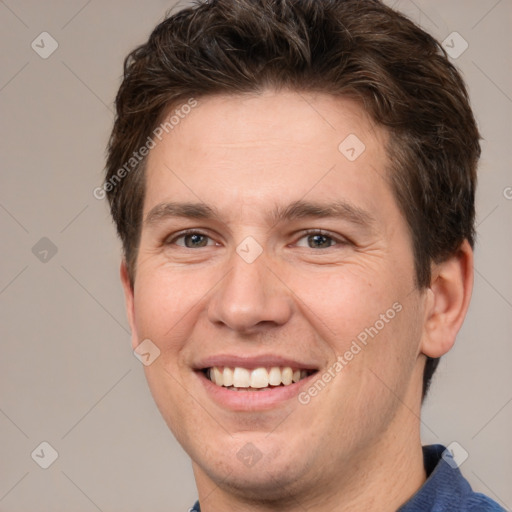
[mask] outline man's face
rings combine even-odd
[[[147,164],[147,185],[134,291],[126,290],[135,346],[147,338],[158,347],[161,356],[144,369],[156,403],[172,431],[193,460],[197,479],[225,488],[270,496],[297,487],[324,492],[323,486],[334,485],[350,477],[350,469],[362,463],[403,432],[416,432],[420,399],[423,356],[419,356],[425,312],[425,294],[415,288],[411,237],[387,180],[390,164],[385,151],[386,133],[373,125],[356,102],[324,95],[267,92],[261,95],[200,98],[198,106],[152,149]]]

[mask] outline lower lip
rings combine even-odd
[[[242,411],[254,411],[274,408],[287,401],[297,397],[302,387],[307,386],[311,378],[315,376],[316,372],[309,376],[287,386],[280,386],[258,391],[234,391],[222,386],[218,386],[208,379],[201,370],[196,372],[208,395],[216,402],[220,405],[231,410]]]

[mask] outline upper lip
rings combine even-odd
[[[317,370],[320,366],[289,358],[268,354],[257,356],[246,356],[222,354],[202,358],[193,365],[195,369],[202,370],[213,367],[239,367],[249,369],[253,369],[263,367],[290,367],[295,369],[310,370]]]

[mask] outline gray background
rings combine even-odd
[[[112,107],[125,54],[143,40],[174,4],[157,0],[147,2],[83,0],[42,2],[34,0],[0,0],[0,39],[2,48],[0,86],[2,166],[0,192],[0,226],[2,235],[0,281],[0,512],[69,511],[184,511],[193,503],[196,493],[189,460],[168,431],[151,398],[138,360],[132,355],[118,271],[120,248],[104,202],[93,197],[92,190],[101,183],[105,146],[113,118]],[[469,315],[452,352],[442,361],[423,416],[423,442],[459,443],[469,455],[461,468],[476,489],[489,495],[508,509],[512,509],[512,371],[512,274],[510,270],[512,203],[511,143],[512,97],[511,50],[512,0],[390,1],[442,41],[455,30],[470,44],[456,62],[467,80],[479,124],[484,137],[478,196],[478,236],[475,289]],[[45,440],[59,453],[57,460],[44,471],[30,455]],[[43,59],[30,46],[46,30],[60,45],[49,58]],[[54,255],[47,241],[37,242],[46,236],[58,250]]]

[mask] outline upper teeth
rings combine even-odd
[[[289,385],[293,383],[297,382],[308,375],[308,371],[304,370],[294,370],[290,367],[279,367],[248,369],[240,367],[231,368],[229,367],[212,367],[207,371],[207,375],[211,381],[219,386],[241,388],[265,388],[269,386]]]

